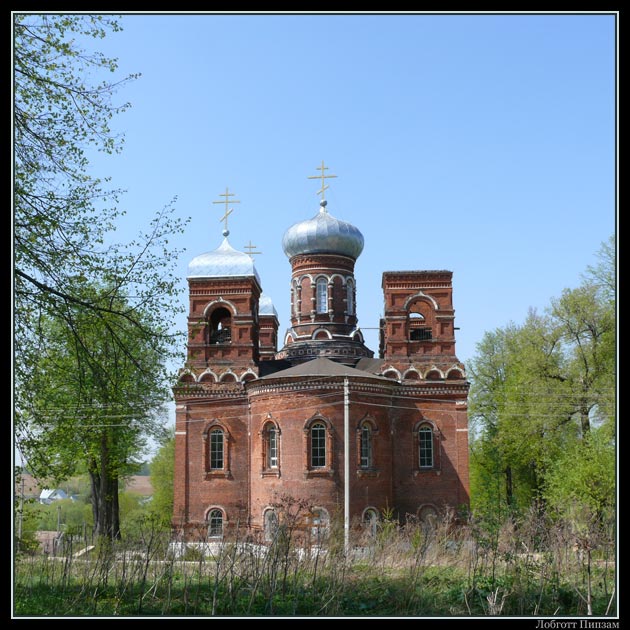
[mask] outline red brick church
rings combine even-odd
[[[364,243],[360,230],[328,212],[322,176],[322,200],[316,216],[289,227],[281,242],[291,267],[290,290],[291,314],[290,329],[278,340],[279,321],[271,300],[265,295],[251,256],[230,246],[227,228],[219,248],[195,257],[188,266],[189,305],[187,363],[174,390],[176,403],[176,445],[173,525],[180,531],[220,537],[239,527],[254,536],[270,536],[278,520],[277,507],[282,495],[308,501],[312,523],[323,526],[336,514],[346,515],[353,527],[362,524],[373,527],[386,508],[392,510],[402,522],[411,515],[423,519],[444,509],[469,505],[467,399],[469,384],[455,351],[455,326],[452,296],[452,272],[443,270],[385,271],[382,277],[384,313],[380,321],[379,359],[366,346],[357,318],[358,289],[353,272]],[[225,191],[226,217],[230,193]]]

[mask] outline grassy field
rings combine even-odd
[[[233,539],[204,548],[192,546],[174,554],[166,532],[146,532],[141,541],[108,543],[76,558],[77,545],[57,557],[16,556],[14,578],[14,616],[319,616],[571,616],[616,615],[614,550],[607,543],[584,552],[564,528],[500,528],[491,536],[478,528],[441,523],[431,527],[412,523],[403,529],[385,524],[374,538],[355,539],[351,553],[344,554],[342,533],[334,527],[322,545],[306,548],[291,529],[281,529],[273,542],[266,547]]]

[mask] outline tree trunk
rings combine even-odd
[[[118,539],[121,537],[120,526],[119,497],[119,480],[118,475],[111,477],[111,487],[113,488],[112,501],[112,513],[111,530],[113,533],[113,537]]]
[[[96,467],[96,463],[92,461],[89,467],[89,472],[91,487],[91,501],[93,517],[93,533],[96,533],[96,529],[100,518],[99,514],[100,510],[100,476],[97,471]]]
[[[93,491],[93,504],[94,528],[96,536],[105,536],[111,539],[120,539],[119,505],[118,498],[118,476],[110,470],[108,434],[104,432],[101,437],[101,447],[100,460],[98,464],[98,472],[90,472]]]

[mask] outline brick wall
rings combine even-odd
[[[238,524],[254,531],[262,529],[264,511],[281,503],[286,495],[334,514],[344,511],[344,406],[343,377],[329,375],[318,380],[279,376],[258,380],[259,330],[252,317],[261,288],[251,279],[195,281],[190,283],[189,368],[186,384],[176,390],[176,440],[174,525],[186,524],[205,536],[205,521],[210,508],[220,508],[224,513],[226,531]],[[361,519],[366,508],[391,509],[402,519],[426,509],[456,508],[468,503],[468,443],[466,402],[468,391],[464,368],[455,355],[454,316],[450,271],[386,272],[383,276],[385,304],[381,350],[384,360],[381,373],[392,379],[388,381],[372,376],[350,378],[350,509],[352,522]],[[333,321],[325,314],[311,324],[313,330],[327,321],[326,329],[344,331],[352,321],[343,320],[347,293],[338,272],[353,276],[354,261],[334,256],[304,256],[293,259],[293,277],[303,285],[301,313],[309,318],[314,293],[307,275],[326,271],[331,278],[331,301],[335,306]],[[230,344],[209,346],[202,330],[210,304],[225,303],[232,311],[233,336]],[[323,423],[327,457],[324,467],[310,467],[311,443],[310,425],[314,422]],[[221,470],[209,469],[209,434],[214,429],[224,430],[225,464]],[[433,460],[431,467],[419,465],[419,427],[431,427]],[[278,430],[278,466],[270,466],[266,454],[266,426]],[[370,466],[361,467],[361,423],[369,424],[372,448]],[[270,356],[277,324],[261,320],[264,358]],[[431,340],[410,341],[409,329],[418,323],[431,329]],[[232,383],[217,383],[227,371]],[[418,313],[412,323],[409,313]]]

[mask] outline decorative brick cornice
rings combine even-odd
[[[311,382],[303,378],[299,378],[290,381],[281,377],[276,382],[264,381],[249,381],[247,390],[250,396],[273,393],[282,393],[324,391],[338,391],[343,394],[343,377],[322,377]],[[395,380],[390,384],[382,381],[369,383],[356,380],[350,377],[350,385],[352,393],[370,393],[392,395],[399,385]],[[338,379],[333,382],[332,378]]]
[[[436,384],[432,382],[418,383],[415,382],[411,385],[403,383],[399,392],[401,397],[404,397],[416,395],[424,397],[428,396],[433,397],[467,397],[469,388],[469,383],[453,384],[445,382]]]
[[[388,283],[387,288],[390,290],[414,290],[417,286],[417,280],[414,279],[407,282]],[[451,283],[447,283],[438,281],[432,281],[423,281],[422,284],[423,289],[451,289],[452,287]]]
[[[230,399],[230,400],[241,399],[245,402],[246,398],[242,384],[238,383],[239,388],[227,389],[204,388],[203,384],[197,384],[192,387],[178,386],[173,388],[175,400],[179,402],[184,402],[188,399],[196,399],[205,398],[209,400],[213,400]]]

